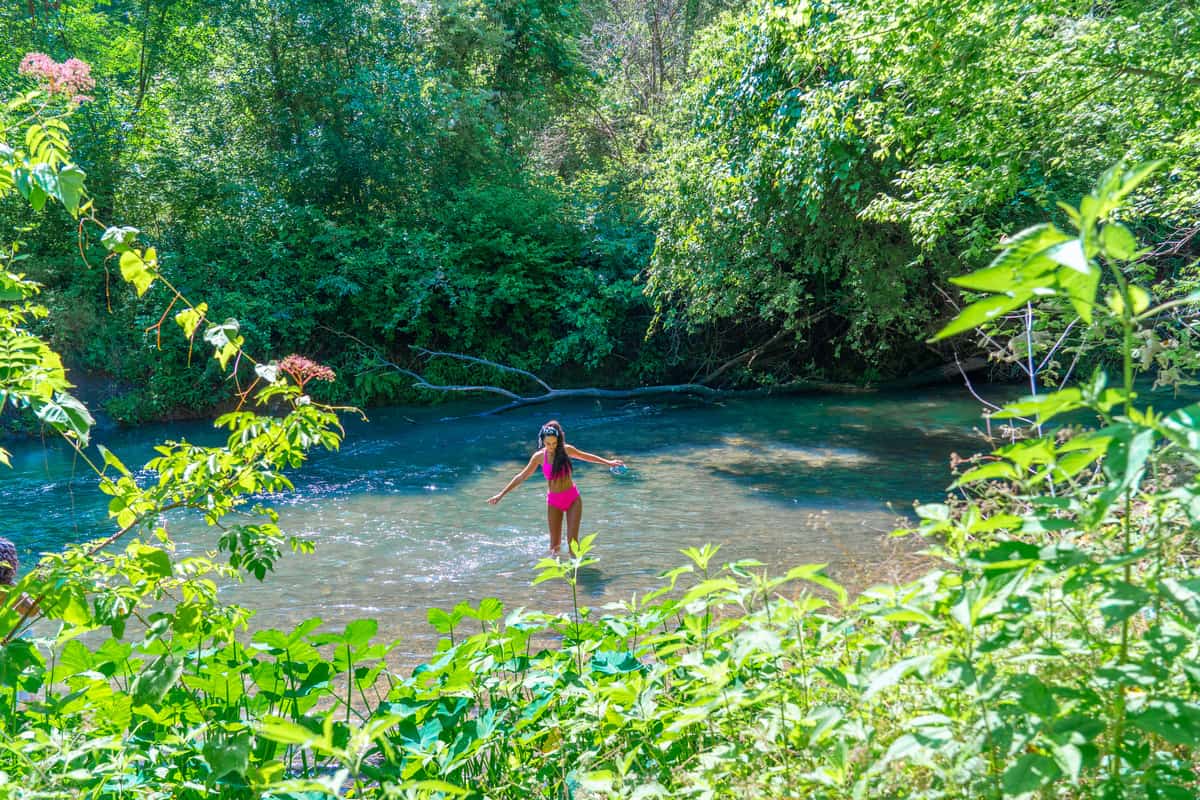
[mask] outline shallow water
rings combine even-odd
[[[562,421],[569,441],[583,450],[626,460],[630,471],[617,477],[601,466],[576,463],[576,479],[584,499],[582,533],[598,533],[595,554],[600,561],[580,574],[581,602],[597,607],[658,586],[657,574],[686,562],[679,549],[709,542],[722,545],[718,563],[754,557],[778,573],[799,563],[828,562],[830,574],[848,579],[889,575],[887,535],[916,500],[937,499],[949,481],[948,456],[978,451],[979,405],[960,389],[911,394],[795,397],[709,404],[604,404],[585,402],[531,408],[496,417],[443,419],[487,406],[377,410],[368,424],[347,420],[348,435],[340,453],[319,455],[295,476],[297,492],[278,502],[283,530],[313,539],[315,555],[286,555],[263,584],[253,580],[225,588],[225,599],[259,609],[254,626],[283,627],[315,615],[336,626],[363,615],[379,619],[381,634],[402,638],[401,657],[418,658],[431,652],[437,637],[426,623],[426,609],[494,595],[511,608],[566,609],[570,601],[560,583],[530,586],[534,565],[547,549],[545,489],[540,473],[492,508],[486,503],[529,458],[540,423],[552,416]],[[8,536],[18,543],[26,569],[40,552],[111,531],[103,516],[106,500],[67,450],[50,441],[12,443],[14,470],[0,472]],[[151,458],[153,443],[168,438],[216,443],[221,436],[203,423],[151,426],[100,437],[131,466]],[[217,534],[195,519],[178,517],[169,524],[183,554],[216,547]]]

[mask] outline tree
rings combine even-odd
[[[960,259],[978,264],[1002,236],[1054,210],[1055,201],[1076,195],[1101,166],[1129,153],[1138,158],[1168,157],[1176,166],[1144,192],[1134,213],[1161,236],[1191,218],[1199,204],[1194,149],[1200,103],[1200,85],[1188,77],[1197,54],[1195,7],[1169,0],[1112,4],[926,0],[910,3],[789,3],[728,14],[706,34],[694,57],[695,76],[680,95],[677,127],[684,132],[665,147],[648,205],[659,230],[649,285],[664,321],[696,325],[758,322],[766,334],[784,330],[796,338],[795,358],[834,373],[896,374],[929,357],[911,345],[944,308],[934,289]],[[1163,261],[1159,278],[1169,277],[1174,263]]]

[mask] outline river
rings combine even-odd
[[[626,460],[629,472],[615,476],[603,467],[578,462],[575,475],[584,501],[582,533],[596,533],[596,563],[580,575],[582,602],[597,608],[658,586],[657,575],[686,561],[680,549],[710,543],[722,546],[717,562],[756,558],[776,574],[800,563],[828,563],[830,575],[852,583],[894,577],[901,565],[887,537],[917,501],[940,498],[949,481],[948,456],[981,450],[979,405],[962,389],[947,388],[916,393],[793,397],[705,403],[565,403],[483,418],[465,415],[486,406],[478,404],[373,411],[367,424],[347,418],[347,437],[339,453],[321,453],[295,475],[296,493],[276,500],[284,530],[312,539],[317,551],[310,555],[286,554],[262,584],[252,578],[222,589],[225,598],[257,609],[255,627],[287,627],[314,615],[337,627],[354,618],[374,617],[383,636],[401,638],[400,658],[418,659],[430,653],[437,638],[425,621],[427,608],[493,596],[513,607],[564,610],[569,600],[557,582],[532,586],[533,566],[548,548],[543,478],[540,473],[494,507],[486,503],[529,458],[540,424],[553,415],[562,422],[569,442],[586,451]],[[36,554],[112,531],[94,477],[60,444],[48,439],[9,443],[15,469],[0,471],[8,536],[18,544],[25,570],[36,560]],[[202,422],[108,431],[99,437],[130,466],[151,458],[153,444],[168,437],[215,444],[221,435]],[[175,516],[168,523],[183,555],[215,548],[217,533],[195,518]]]

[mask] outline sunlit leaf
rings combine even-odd
[[[183,672],[184,663],[172,653],[166,653],[152,660],[134,680],[130,692],[133,704],[137,706],[155,706],[161,703],[170,688],[176,684]]]

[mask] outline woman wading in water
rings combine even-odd
[[[548,482],[547,507],[551,555],[558,555],[561,546],[563,517],[565,513],[568,529],[568,550],[571,542],[578,541],[582,509],[581,494],[573,482],[571,458],[612,467],[624,467],[624,461],[617,459],[610,460],[579,450],[566,442],[561,424],[555,419],[541,427],[538,439],[540,448],[533,453],[527,466],[510,480],[501,492],[488,499],[489,504],[495,505],[509,492],[534,474],[540,466]]]

